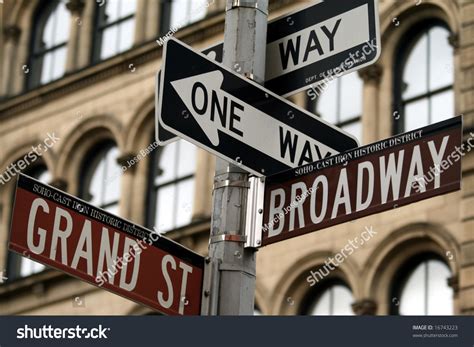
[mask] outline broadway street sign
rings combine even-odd
[[[130,222],[112,215],[85,202],[24,175],[20,175],[18,179],[9,248],[26,257],[65,272],[89,283],[106,289],[114,293],[148,306],[164,314],[177,315],[200,315],[200,310],[204,263],[203,257],[170,240]]]
[[[269,22],[267,37],[266,88],[281,96],[288,96],[306,89],[311,89],[307,94],[312,97],[320,93],[321,87],[317,84],[328,83],[339,76],[358,70],[375,62],[379,57],[381,50],[377,0],[365,0],[337,1],[331,0],[310,5],[295,12]],[[177,139],[175,135],[167,131],[159,124],[157,115],[157,141],[163,145]],[[223,42],[202,51],[221,64],[223,55]],[[158,74],[156,88],[156,99],[160,94],[159,83],[161,74]]]
[[[461,165],[462,117],[457,117],[340,154],[314,163],[267,178],[265,184],[262,244],[266,245],[312,232],[361,217],[385,211],[435,196],[459,190],[461,179]]]
[[[267,90],[261,86],[222,66],[202,54],[194,52],[192,48],[172,38],[166,43],[161,85],[161,95],[159,99],[160,121],[164,128],[177,134],[181,137],[229,161],[233,162],[258,176],[269,175],[319,160],[358,146],[356,139],[350,135],[322,120],[314,118],[311,114]],[[317,140],[313,137],[318,133]]]

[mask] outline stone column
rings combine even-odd
[[[199,149],[197,152],[197,159],[195,179],[195,190],[193,208],[193,213],[192,220],[200,220],[208,218],[211,216],[212,202],[212,191],[213,185],[212,174],[214,170],[215,163],[214,156],[206,151]]]
[[[209,7],[208,8],[208,14],[219,12],[223,12],[222,13],[225,11],[226,1],[224,0],[208,0]]]
[[[148,0],[146,15],[145,36],[145,41],[154,40],[152,39],[157,39],[160,34],[161,11],[162,1]]]
[[[383,71],[382,67],[377,64],[373,64],[359,71],[359,76],[364,80],[363,95],[363,107],[362,124],[363,130],[362,139],[363,143],[361,145],[377,141],[379,137],[378,131],[379,103],[379,86]],[[383,116],[389,116],[388,114]]]
[[[137,4],[135,15],[135,28],[134,41],[134,45],[138,45],[145,40],[146,27],[148,23],[146,22],[149,2],[148,0],[137,0],[136,4]]]
[[[358,315],[376,315],[377,309],[377,304],[374,300],[365,298],[367,299],[362,299],[357,301],[352,304],[352,308],[355,314]]]
[[[474,154],[472,150],[464,156],[462,163],[463,178],[462,183],[463,188],[461,205],[462,237],[460,241],[461,249],[461,259],[454,259],[458,262],[459,274],[459,291],[456,299],[457,307],[455,314],[465,314],[474,315],[474,211],[473,207],[474,201]],[[474,136],[474,37],[472,33],[474,29],[474,2],[466,0],[461,0],[459,11],[461,18],[458,49],[455,49],[455,60],[456,74],[455,81],[460,87],[455,87],[457,111],[464,115],[464,138],[466,142],[466,149]],[[456,45],[457,40],[454,36],[451,41]]]
[[[69,37],[67,45],[66,73],[74,71],[79,68],[79,63],[78,59],[79,53],[79,43],[82,26],[84,25],[83,12],[85,5],[84,0],[70,0],[66,5],[71,14],[70,29]]]
[[[114,180],[119,180],[120,184],[119,216],[128,219],[132,219],[132,208],[131,204],[132,200],[130,197],[133,193],[133,181],[135,174],[136,169],[139,162],[133,163],[133,161],[137,154],[131,153],[126,153],[117,158],[117,162],[121,168],[124,167],[127,169],[125,171],[121,170],[120,176],[116,177],[110,177]],[[131,163],[129,168],[129,162]]]
[[[4,41],[3,64],[2,79],[0,82],[0,97],[7,97],[13,94],[13,87],[14,69],[11,67],[16,66],[15,62],[17,58],[17,50],[20,37],[21,33],[21,29],[15,25],[10,25],[3,28]]]

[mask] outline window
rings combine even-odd
[[[351,73],[338,78],[334,79],[326,84],[322,84],[320,89],[318,89],[316,93],[313,89],[313,93],[308,99],[308,107],[309,111],[321,117],[328,122],[341,128],[353,135],[361,142],[362,136],[361,116],[362,112],[363,82],[356,73]]]
[[[95,41],[95,46],[93,60],[96,61],[104,60],[129,49],[133,46],[134,39],[135,25],[136,0],[107,0],[103,5],[97,4],[97,19]]]
[[[187,142],[180,140],[164,147],[160,150],[155,150],[151,162],[151,180],[152,186],[150,190],[152,192],[151,196],[149,217],[147,225],[151,228],[156,227],[159,232],[164,232],[187,225],[191,222],[195,186],[194,175],[196,164],[196,147]]]
[[[453,292],[448,284],[448,280],[451,276],[451,272],[448,266],[436,255],[429,254],[417,257],[409,261],[401,270],[399,275],[394,282],[393,298],[391,304],[391,314],[410,315],[453,315]]]
[[[107,142],[102,144],[90,152],[95,155],[86,161],[82,170],[81,197],[93,205],[103,209],[113,214],[118,215],[119,211],[120,185],[120,180],[122,171],[120,166],[117,162],[117,158],[119,154],[118,149],[114,143]]]
[[[30,57],[30,71],[27,84],[30,89],[50,82],[63,76],[66,68],[67,48],[67,42],[69,38],[70,22],[70,14],[66,7],[66,0],[41,1],[35,18],[34,31],[32,34],[32,49]]]
[[[304,313],[310,315],[354,315],[352,308],[352,304],[354,301],[352,293],[348,286],[342,281],[338,279],[332,279],[334,280],[329,280],[325,283],[321,284],[319,288],[315,288],[307,299],[307,308]]]
[[[19,254],[12,252],[8,252],[8,269],[7,274],[8,280],[14,280],[20,278],[29,276],[42,271],[46,269],[44,265],[19,255]],[[40,165],[24,173],[34,178],[45,184],[49,184],[51,179],[51,175],[49,173],[45,165]]]
[[[415,28],[419,35],[409,35],[415,38],[403,45],[399,51],[399,58],[396,60],[402,63],[396,67],[395,77],[396,105],[395,112],[399,112],[400,116],[398,121],[395,117],[395,131],[399,133],[408,131],[450,118],[454,114],[453,69],[453,49],[449,43],[450,32],[444,25],[437,23],[421,29]]]
[[[161,31],[164,35],[172,29],[179,29],[202,19],[206,16],[210,0],[164,0],[162,7],[162,13],[163,13],[161,21],[162,22]]]

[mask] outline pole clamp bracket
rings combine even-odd
[[[223,242],[227,241],[228,242],[232,242],[245,243],[247,240],[247,236],[243,235],[227,234],[219,234],[221,235],[212,236],[210,239],[210,244],[218,243],[219,242]]]
[[[228,11],[235,8],[253,8],[258,10],[268,16],[268,0],[227,0],[226,7],[226,11]]]
[[[238,180],[238,181],[227,180],[223,180],[221,181],[215,182],[214,185],[213,190],[214,190],[226,187],[233,187],[250,189],[250,183],[247,181]]]

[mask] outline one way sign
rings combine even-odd
[[[175,39],[170,39],[166,44],[164,54],[164,64],[161,83],[162,89],[159,101],[160,119],[164,128],[226,160],[236,163],[257,176],[269,175],[319,160],[358,146],[357,140],[352,136],[299,108],[261,86],[216,63],[204,55],[196,52],[190,47]],[[318,133],[317,140],[312,136]]]

